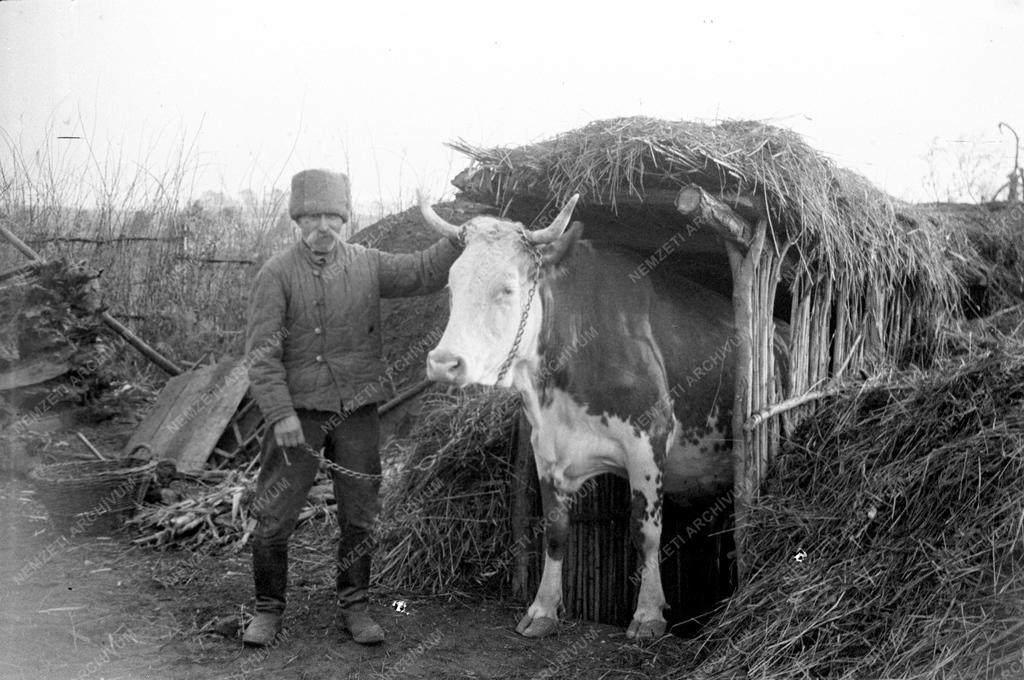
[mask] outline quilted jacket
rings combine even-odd
[[[295,409],[314,409],[338,413],[387,398],[381,342],[380,298],[430,294],[445,287],[448,270],[462,250],[446,237],[426,250],[410,254],[394,254],[343,242],[324,258],[315,256],[302,241],[268,260],[257,275],[249,299],[246,356],[252,393],[269,425],[295,413]]]

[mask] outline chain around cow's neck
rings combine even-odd
[[[533,257],[534,267],[531,277],[531,283],[512,347],[504,361],[500,367],[495,385],[499,384],[504,378],[516,356],[524,334],[532,302],[539,282],[542,263],[542,259],[539,249],[533,244],[528,241],[525,230],[520,230],[520,236],[528,251]]]

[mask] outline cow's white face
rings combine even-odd
[[[436,348],[427,357],[427,377],[432,380],[451,382],[459,385],[478,384],[496,385],[501,366],[512,350],[531,285],[534,263],[520,234],[521,224],[479,216],[464,225],[467,247],[449,270],[450,316],[444,333]],[[517,359],[530,356],[534,351],[541,318],[539,297],[535,292],[523,337],[515,352]],[[500,384],[510,386],[513,370],[508,370]]]
[[[422,195],[419,201],[424,218],[430,226],[445,234],[463,233],[467,246],[449,271],[450,315],[446,329],[436,348],[427,355],[427,377],[432,380],[450,382],[460,385],[477,384],[510,386],[523,362],[536,361],[536,350],[542,316],[539,291],[534,291],[526,319],[524,314],[534,277],[539,275],[534,249],[556,241],[566,229],[578,196],[571,198],[551,224],[541,231],[524,232],[521,224],[491,217],[475,217],[460,228],[445,222],[430,207]],[[502,365],[514,353],[511,366],[498,380]],[[517,346],[515,340],[521,323],[525,324],[522,338]]]

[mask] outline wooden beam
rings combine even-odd
[[[738,215],[727,205],[697,185],[688,185],[679,190],[675,199],[675,206],[678,212],[698,226],[711,228],[727,241],[737,244],[745,254],[749,248],[755,232],[748,221]]]

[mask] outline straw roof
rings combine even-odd
[[[926,211],[899,201],[876,189],[862,176],[842,168],[810,146],[795,132],[754,121],[727,121],[716,124],[632,117],[597,121],[538,143],[514,148],[481,148],[459,140],[449,145],[474,160],[469,173],[488,178],[490,197],[499,206],[515,196],[529,195],[563,201],[574,192],[581,193],[581,205],[603,205],[616,212],[624,197],[642,200],[662,190],[676,190],[687,184],[697,184],[718,197],[751,196],[766,207],[776,234],[792,240],[805,265],[832,278],[848,276],[853,283],[909,289],[951,310],[961,294],[966,273],[982,268],[978,254],[957,226],[935,218],[934,210]],[[948,257],[950,250],[961,256]]]

